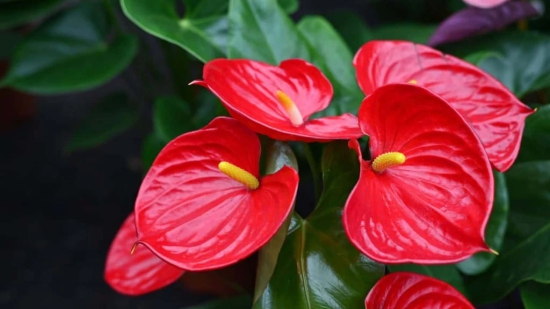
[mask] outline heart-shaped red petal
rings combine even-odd
[[[445,282],[429,277],[417,274],[406,272],[396,272],[385,276],[380,279],[371,290],[365,300],[365,308],[370,309],[447,309],[451,308],[456,309],[475,309],[473,305],[459,292],[454,288]]]
[[[112,288],[120,293],[128,295],[142,295],[162,288],[176,281],[185,271],[167,263],[152,253],[149,249],[144,246],[137,246],[131,255],[131,250],[137,240],[136,229],[134,215],[132,212],[124,222],[117,233],[112,243],[107,257],[104,275],[105,280]]]
[[[288,216],[295,198],[298,182],[298,173],[286,165],[275,173],[262,178],[257,189],[251,190],[238,181],[231,178],[219,170],[218,165],[221,161],[226,161],[241,168],[258,178],[259,174],[260,144],[257,135],[232,118],[218,117],[202,129],[179,136],[167,145],[160,153],[143,181],[136,202],[136,221],[139,240],[168,262],[187,270],[199,270],[214,269],[235,263],[251,254],[263,245],[272,237]]]
[[[484,145],[490,160],[494,167],[500,171],[505,171],[512,165],[516,158],[519,150],[525,119],[533,111],[522,103],[503,85],[493,77],[474,66],[464,61],[449,55],[445,55],[438,51],[426,46],[403,41],[371,41],[363,46],[355,56],[354,61],[358,83],[361,89],[368,95],[381,86],[392,83],[404,83],[411,82],[427,88],[442,97],[463,115],[471,124]]]
[[[201,84],[210,89],[222,102],[232,116],[256,132],[280,140],[313,141],[329,141],[339,139],[357,138],[361,135],[357,123],[356,117],[350,114],[307,120],[313,113],[323,110],[329,105],[333,94],[333,89],[329,81],[320,70],[308,62],[298,59],[292,59],[281,62],[280,66],[273,66],[259,61],[243,60],[216,59],[207,63],[204,67],[203,77],[205,81],[196,81],[191,84]],[[276,95],[279,90],[288,96],[299,111],[304,124],[296,125],[291,122],[289,112],[285,109]]]
[[[360,251],[376,261],[389,264],[410,262],[422,264],[450,263],[462,260],[479,251],[489,251],[484,239],[484,231],[492,208],[494,184],[490,165],[482,146],[474,132],[460,114],[441,98],[424,88],[406,84],[393,84],[380,87],[364,100],[359,110],[359,123],[364,133],[370,136],[370,150],[373,158],[388,152],[400,152],[406,156],[405,163],[390,168],[381,173],[374,172],[370,161],[362,161],[358,141],[352,140],[349,145],[358,152],[361,165],[360,179],[348,199],[343,214],[344,227],[350,239]]]

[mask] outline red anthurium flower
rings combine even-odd
[[[426,46],[403,41],[371,41],[363,46],[355,56],[354,61],[359,86],[368,95],[379,87],[391,83],[413,83],[427,88],[440,96],[448,102],[468,120],[481,140],[493,166],[500,171],[506,171],[513,163],[517,156],[519,150],[525,119],[533,111],[518,100],[515,96],[493,77],[474,66],[453,56],[445,55],[438,51]]]
[[[369,142],[372,161],[363,161],[357,140],[350,141],[350,147],[358,152],[360,163],[360,177],[346,203],[343,213],[343,222],[345,230],[352,243],[362,252],[374,260],[388,264],[412,262],[422,264],[450,263],[462,260],[479,251],[490,251],[484,241],[484,230],[492,208],[494,184],[491,168],[482,146],[472,129],[459,113],[441,98],[424,88],[408,84],[391,84],[379,88],[364,100],[359,110],[359,123],[362,131],[370,137]]]
[[[298,173],[287,165],[275,173],[259,178],[260,143],[257,135],[234,119],[220,116],[203,128],[177,137],[160,152],[142,183],[135,206],[137,231],[139,240],[159,256],[172,264],[187,270],[199,270],[214,269],[235,263],[251,254],[265,244],[276,232],[288,216],[294,202],[298,184]]]
[[[509,0],[464,0],[465,3],[472,6],[482,8],[490,8],[498,6]]]
[[[464,296],[453,287],[446,283],[437,279],[417,274],[406,272],[396,272],[385,276],[380,279],[371,290],[365,300],[365,308],[372,309],[446,309],[450,308],[457,309],[474,309],[474,307]]]
[[[190,84],[200,84],[210,89],[222,102],[232,116],[256,132],[280,140],[305,141],[326,141],[355,138],[361,135],[357,123],[356,117],[351,114],[313,119],[308,119],[313,113],[323,110],[329,105],[333,94],[333,89],[329,81],[322,72],[311,64],[299,59],[293,59],[282,61],[279,67],[256,61],[246,60],[217,59],[207,63],[204,67],[203,75],[204,81],[195,81]]]
[[[132,295],[139,295],[148,293],[157,290],[174,282],[182,275],[184,271],[163,261],[144,246],[138,246],[133,248],[137,240],[136,228],[134,216],[133,212],[124,222],[114,239],[109,251],[107,258],[104,276],[107,283],[115,290],[123,294]]]

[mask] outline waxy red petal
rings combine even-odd
[[[484,8],[490,8],[498,6],[509,0],[464,0],[465,3],[475,7]]]
[[[358,152],[361,168],[359,181],[347,200],[343,215],[343,222],[347,235],[357,248],[372,259],[387,264],[412,262],[422,264],[450,263],[462,260],[479,251],[489,251],[484,239],[484,230],[492,208],[494,187],[492,171],[482,146],[474,132],[460,114],[442,99],[424,88],[406,84],[393,84],[378,88],[364,100],[359,110],[360,127],[370,138],[369,142],[372,158],[387,152],[401,152],[406,156],[406,162],[380,173],[375,173],[371,167],[371,162],[362,160],[359,145],[356,140],[350,141],[350,146]]]
[[[139,240],[165,260],[179,267],[189,270],[202,270],[219,268],[236,262],[245,258],[266,243],[275,233],[290,213],[296,194],[298,182],[298,173],[287,165],[275,173],[261,178],[259,189],[249,190],[244,185],[221,172],[218,168],[218,163],[225,160],[247,171],[258,178],[259,174],[260,144],[257,135],[232,118],[218,117],[202,129],[179,136],[167,145],[160,153],[143,181],[136,202],[136,221]]]
[[[278,140],[311,141],[329,141],[339,139],[357,138],[361,135],[357,123],[357,118],[351,114],[307,120],[312,114],[325,109],[332,99],[333,89],[329,81],[320,70],[311,64],[299,59],[284,60],[278,67],[261,62],[249,60],[241,60],[217,59],[207,63],[204,67],[203,77],[205,81],[196,81],[191,84],[201,84],[210,89],[222,102],[232,116],[256,132]],[[304,119],[304,124],[295,127],[290,121],[287,113],[275,95],[279,89],[290,97],[297,107]]]
[[[445,282],[429,277],[417,274],[406,272],[396,272],[385,276],[380,279],[370,291],[365,301],[365,308],[370,309],[471,309],[475,309],[473,305],[459,292],[456,289]]]
[[[412,80],[416,80],[419,86],[425,87],[442,97],[463,115],[471,124],[484,145],[489,158],[494,167],[500,171],[505,171],[510,168],[517,156],[519,150],[525,119],[533,111],[522,103],[503,85],[493,77],[474,66],[453,56],[447,55],[426,46],[403,41],[371,41],[363,46],[355,56],[354,61],[358,83],[364,93],[369,94],[379,87],[391,83],[406,83]]]
[[[107,258],[104,276],[106,281],[112,288],[120,293],[130,295],[142,295],[162,288],[176,281],[185,271],[163,261],[144,246],[137,246],[131,255],[131,250],[137,240],[136,229],[134,215],[132,212],[127,218],[120,228],[111,245]]]

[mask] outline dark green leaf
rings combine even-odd
[[[404,40],[411,41],[416,43],[425,44],[427,43],[430,37],[434,32],[437,26],[438,25],[431,25],[415,24],[411,23],[409,24],[395,24],[387,25],[380,27],[374,29],[374,35],[376,39],[381,40]]]
[[[256,280],[254,298],[254,302],[256,302],[267,286],[274,272],[277,262],[279,254],[285,240],[291,220],[291,215],[267,244],[259,250],[258,257],[258,267],[256,273]],[[265,171],[266,174],[272,174],[276,172],[285,165],[292,167],[298,172],[298,163],[294,153],[288,144],[283,142],[270,140],[267,147],[264,151],[267,153],[265,161],[266,166]]]
[[[0,29],[5,29],[14,27],[34,20],[55,10],[64,0],[26,0],[24,1],[19,1],[4,3],[0,4]]]
[[[355,52],[363,45],[374,38],[374,34],[364,22],[359,15],[353,12],[336,12],[338,13],[329,14],[327,18],[338,32],[353,52]]]
[[[335,115],[339,115],[345,112],[356,113],[361,103],[364,96],[358,86],[355,77],[355,71],[352,65],[353,55],[343,40],[329,23],[324,18],[317,16],[309,16],[302,19],[298,25],[298,29],[310,46],[312,51],[312,62],[323,71],[332,84],[334,89],[334,96],[333,100],[328,108],[320,113],[322,116]]]
[[[535,113],[527,117],[520,150],[517,161],[520,162],[544,160],[550,160],[550,105],[545,105],[538,108]]]
[[[15,49],[17,45],[21,42],[22,38],[21,36],[15,33],[9,32],[0,32],[0,40],[1,44],[0,53],[0,60],[4,60],[10,58]]]
[[[183,309],[249,309],[252,301],[250,295],[245,295],[226,299],[221,299],[208,302],[200,305],[190,307],[186,307]]]
[[[550,305],[550,285],[548,284],[539,283],[534,281],[529,281],[521,285],[520,290],[521,296],[525,309],[547,309]]]
[[[495,186],[495,194],[493,208],[490,219],[486,228],[485,235],[485,239],[490,248],[496,251],[500,250],[503,243],[508,221],[509,201],[508,191],[504,174],[498,172],[494,172]],[[464,273],[470,275],[480,274],[484,271],[493,263],[496,258],[496,255],[488,252],[481,252],[458,264],[457,267]]]
[[[138,120],[138,112],[137,105],[131,103],[124,94],[119,94],[108,97],[94,105],[89,113],[79,124],[75,130],[69,143],[66,147],[66,151],[69,152],[90,148],[101,144],[130,128]]]
[[[406,264],[400,264],[398,265],[388,265],[390,272],[411,272],[420,274],[432,277],[448,283],[454,287],[463,294],[465,289],[462,277],[454,265],[434,265],[426,266],[428,265]]]
[[[484,60],[491,57],[501,57],[503,56],[497,53],[498,52],[490,51],[478,51],[480,52],[475,52],[464,57],[464,60],[474,65],[477,65]]]
[[[143,142],[141,151],[142,165],[146,173],[148,171],[158,154],[166,144],[154,131],[148,135]]]
[[[466,285],[469,297],[476,304],[490,303],[500,299],[510,292],[521,283],[531,279],[543,282],[550,282],[550,224],[546,224],[543,228],[511,250],[503,254],[495,262],[487,271],[480,275],[470,278],[471,280]]]
[[[229,58],[244,58],[262,61],[276,65],[285,59],[292,58],[310,59],[310,56],[307,44],[301,37],[292,21],[278,4],[276,0],[230,0],[229,15],[230,31],[230,35],[228,52]]]
[[[325,187],[316,209],[306,220],[294,214],[289,231],[279,256],[274,274],[262,296],[254,305],[254,309],[278,308],[308,309],[319,308],[363,308],[365,298],[369,290],[384,273],[383,265],[377,264],[358,252],[348,240],[341,224],[341,211],[349,193],[357,181],[359,168],[356,154],[348,148],[346,142],[333,142],[327,146],[322,159],[322,167]]]
[[[177,97],[161,97],[156,100],[154,104],[153,117],[153,121],[155,128],[155,130],[162,139],[167,142],[184,133],[194,129],[193,124],[189,121],[191,118],[191,112],[188,104]]]
[[[106,14],[101,3],[85,3],[55,18],[35,32],[19,45],[12,59],[10,68],[4,79],[0,81],[0,85],[8,85],[29,92],[44,94],[62,93],[89,89],[107,82],[127,67],[137,52],[137,41],[135,37],[128,35],[118,35],[109,43],[106,39],[109,27]]]
[[[534,162],[517,163],[506,173],[506,177],[510,200],[510,214],[507,232],[503,250],[510,250],[543,227],[550,221],[550,161],[532,161]],[[526,252],[525,259],[535,258],[539,258]]]
[[[121,0],[121,5],[126,16],[145,31],[153,35],[179,46],[201,61],[206,62],[216,58],[224,58],[227,41],[227,19],[224,12],[227,0],[208,0],[208,6],[206,2],[189,1],[185,3],[198,3],[188,11],[188,16],[181,18],[177,14],[175,0],[157,0],[153,1],[133,0]]]
[[[297,0],[278,0],[279,5],[286,13],[291,14],[297,11],[299,6],[299,1]]]
[[[503,56],[499,63],[490,63],[487,65],[483,60],[479,66],[503,82],[510,78],[512,79],[511,90],[520,97],[529,92],[550,86],[550,52],[550,36],[534,32],[522,31],[520,32],[501,32],[464,41],[456,44],[452,44],[445,47],[446,51],[454,55],[462,56],[482,50],[487,51],[494,51]]]

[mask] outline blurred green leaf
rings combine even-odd
[[[431,36],[434,32],[438,25],[428,25],[411,23],[403,24],[390,24],[386,25],[373,29],[375,39],[382,40],[404,40],[422,44],[426,44]]]
[[[297,0],[278,0],[279,5],[286,13],[291,14],[297,11],[299,7],[299,1]]]
[[[354,54],[363,45],[374,38],[374,34],[364,22],[359,15],[354,12],[338,12],[327,15],[327,18],[347,44]]]
[[[524,282],[520,287],[521,296],[525,309],[547,309],[550,305],[550,285],[548,284],[539,283],[534,281]]]
[[[48,14],[55,10],[64,0],[27,0],[23,1],[19,1],[2,3],[0,5],[0,29],[6,29],[21,25],[27,22],[29,22]]]
[[[120,0],[123,10],[127,17],[145,31],[182,48],[201,61],[206,62],[216,58],[225,58],[226,50],[228,25],[225,10],[227,6],[227,0],[208,0],[208,6],[205,1],[185,1],[189,5],[196,5],[189,8],[185,17],[180,18],[176,11],[176,2],[172,0],[157,0],[153,1],[133,0]]]
[[[244,58],[262,61],[275,65],[279,64],[283,60],[290,58],[294,58],[311,59],[310,54],[306,42],[302,39],[293,22],[279,5],[276,0],[230,0],[229,12],[230,34],[228,53],[229,58]]]
[[[388,265],[390,272],[411,272],[420,274],[435,278],[448,283],[454,287],[463,294],[465,289],[462,277],[454,265],[430,265],[404,264],[398,264],[396,265]]]
[[[330,81],[334,89],[334,97],[329,107],[318,114],[323,116],[338,115],[347,112],[356,114],[364,96],[358,86],[355,77],[355,70],[352,65],[353,59],[353,55],[343,40],[334,29],[323,17],[317,16],[309,16],[302,19],[298,25],[298,29],[310,46],[312,51],[312,63],[322,70]]]
[[[280,251],[286,238],[287,233],[291,222],[292,216],[289,217],[267,244],[262,247],[258,253],[258,265],[256,273],[256,280],[254,296],[254,302],[256,302],[267,286],[275,270]],[[293,168],[298,171],[298,164],[296,156],[288,144],[280,141],[269,140],[267,147],[262,144],[262,148],[267,153],[265,161],[265,174],[269,175],[275,173],[285,165]]]
[[[470,277],[466,285],[469,297],[475,304],[484,304],[493,302],[500,299],[506,295],[522,282],[532,279],[543,282],[550,282],[550,224],[547,219],[547,224],[537,232],[522,242],[515,248],[501,255],[487,271],[478,276]]]
[[[501,57],[503,56],[498,53],[493,51],[480,51],[472,53],[464,57],[464,60],[472,64],[477,66],[479,63],[488,58],[493,57]]]
[[[550,160],[550,105],[545,105],[540,107],[539,107],[535,113],[527,117],[517,162],[535,161],[542,160]]]
[[[548,87],[550,86],[550,52],[550,36],[534,32],[526,31],[501,32],[483,36],[463,41],[459,43],[449,45],[442,48],[449,53],[460,56],[464,56],[471,53],[483,50],[496,52],[503,57],[491,57],[479,63],[480,67],[507,85],[519,98],[529,92]]]
[[[341,211],[348,195],[357,181],[359,168],[356,154],[348,148],[346,142],[332,142],[327,146],[322,159],[322,168],[325,184],[324,191],[315,210],[306,220],[295,214],[293,217],[289,232],[281,250],[273,276],[262,296],[254,305],[254,309],[281,308],[306,309],[317,308],[364,308],[364,299],[370,289],[384,275],[384,266],[370,260],[359,252],[347,239],[341,220]]]
[[[128,66],[135,55],[137,50],[137,41],[134,36],[126,35],[118,35],[111,41],[107,41],[109,26],[104,8],[101,4],[93,2],[80,5],[52,20],[33,33],[19,45],[11,61],[11,65],[4,79],[0,82],[0,86],[8,85],[21,90],[34,93],[45,94],[64,93],[89,89],[107,82]]]
[[[1,33],[0,31],[0,41],[2,45],[1,44],[0,53],[0,60],[4,60],[10,58],[15,49],[17,45],[21,42],[22,38],[21,36],[15,33],[2,31]]]
[[[244,296],[239,296],[231,298],[225,299],[220,299],[208,302],[197,306],[186,307],[183,309],[249,309],[252,301],[250,295],[242,295]]]
[[[137,105],[130,102],[125,94],[117,94],[106,98],[94,105],[86,117],[81,121],[73,132],[72,137],[65,149],[66,152],[72,152],[98,146],[128,129],[136,123],[139,115]]]
[[[497,251],[501,249],[503,243],[508,221],[509,201],[508,191],[504,174],[498,172],[494,172],[495,188],[493,209],[485,231],[485,239],[490,248]],[[456,265],[464,274],[473,275],[479,274],[486,270],[496,259],[496,255],[488,252],[478,252],[470,258]]]
[[[143,142],[141,152],[141,157],[143,167],[146,173],[152,165],[157,156],[163,148],[167,143],[160,138],[156,132],[153,132],[146,136]]]
[[[154,102],[153,117],[153,123],[155,127],[155,130],[162,139],[167,142],[184,133],[193,130],[195,126],[190,122],[191,116],[191,111],[188,104],[177,97],[160,97]]]

